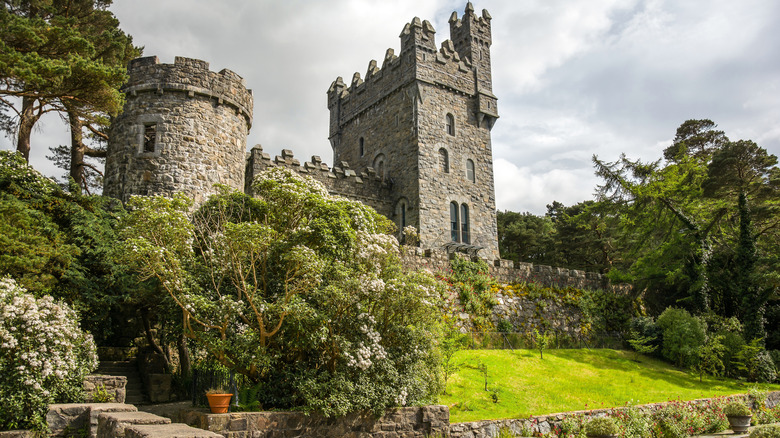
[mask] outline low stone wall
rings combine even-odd
[[[95,375],[87,375],[84,380],[84,387],[87,402],[100,402],[104,400],[99,400],[98,391],[106,391],[111,398],[110,402],[119,403],[124,403],[126,399],[126,391],[127,377],[123,376]]]
[[[275,438],[316,436],[321,438],[332,437],[360,438],[365,437],[390,438],[422,438],[437,434],[446,435],[449,429],[449,409],[445,406],[432,406],[401,408],[389,412],[384,416],[377,418],[370,413],[352,414],[338,418],[326,418],[320,415],[295,412],[245,412],[222,414],[210,414],[192,411],[183,414],[184,418],[178,419],[192,426],[221,434],[228,438]]]
[[[490,438],[497,437],[501,429],[505,428],[510,430],[519,436],[523,436],[521,432],[530,430],[542,434],[547,434],[555,428],[560,427],[564,418],[571,417],[596,417],[605,416],[627,408],[620,408],[600,409],[551,414],[521,419],[492,420],[450,424],[449,438]],[[653,412],[671,403],[672,402],[663,402],[636,406],[638,409],[648,412]],[[770,408],[780,405],[780,391],[770,392],[765,407]],[[695,405],[708,403],[713,399],[701,399],[688,402]],[[742,397],[738,394],[733,397]]]

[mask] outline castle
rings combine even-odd
[[[363,202],[394,221],[400,230],[410,225],[418,229],[421,247],[466,252],[490,260],[499,260],[490,130],[498,117],[497,99],[492,92],[490,52],[491,40],[491,17],[485,9],[478,16],[469,2],[461,19],[455,11],[449,19],[450,37],[437,49],[433,25],[416,17],[400,33],[401,49],[398,56],[389,48],[380,67],[372,59],[364,78],[356,72],[348,85],[339,76],[327,91],[327,105],[330,112],[329,140],[333,151],[333,168],[316,156],[301,164],[288,149],[273,158],[258,145],[246,153],[246,138],[252,123],[253,96],[241,77],[228,69],[212,73],[205,61],[177,57],[174,64],[160,64],[156,57],[135,58],[128,66],[129,81],[123,89],[126,95],[124,111],[112,123],[106,162],[104,193],[126,201],[130,196],[185,193],[199,203],[212,193],[216,183],[248,191],[255,174],[272,166],[287,166],[323,182],[329,192]]]

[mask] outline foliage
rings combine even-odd
[[[597,417],[592,419],[587,423],[585,425],[585,431],[588,436],[611,436],[618,435],[620,431],[617,423],[613,417]]]
[[[45,417],[49,403],[76,401],[83,397],[83,377],[97,367],[96,348],[91,336],[78,327],[78,318],[75,312],[65,304],[56,302],[49,296],[37,299],[20,287],[11,278],[2,278],[0,282],[0,368],[3,372],[0,376],[0,429],[34,429],[40,431],[46,430]]]
[[[492,308],[496,304],[495,295],[495,282],[489,274],[489,268],[486,261],[482,259],[470,260],[464,257],[457,256],[450,261],[451,269],[450,274],[442,278],[457,295],[463,310],[470,315],[471,321],[477,331],[492,331],[493,327],[492,318]]]
[[[748,438],[780,438],[780,425],[776,424],[771,424],[773,425],[768,425],[757,427],[750,431]]]
[[[746,378],[750,381],[765,383],[771,383],[777,378],[777,374],[775,370],[775,366],[770,355],[761,347],[759,339],[755,339],[749,343],[744,345],[741,350],[734,356],[733,361],[740,375]]]
[[[614,413],[614,416],[618,422],[621,429],[621,438],[650,438],[651,434],[651,416],[646,412],[629,404],[624,408]]]
[[[115,401],[114,395],[107,390],[104,385],[98,385],[92,394],[92,401],[96,403],[110,403]]]
[[[453,360],[455,354],[466,346],[467,341],[467,337],[454,326],[447,325],[441,338],[439,348],[441,359],[440,358],[443,378],[442,392],[446,395],[447,384],[450,376],[458,370],[460,365]]]
[[[696,354],[695,362],[692,366],[692,370],[699,376],[700,383],[704,375],[707,374],[714,376],[719,376],[724,373],[725,367],[722,360],[726,349],[722,342],[724,336],[711,336],[707,339],[706,343],[698,348]]]
[[[639,353],[649,355],[654,354],[660,356],[660,347],[662,343],[662,339],[663,331],[656,323],[653,318],[649,317],[635,317],[630,320],[629,324],[628,341],[630,346]]]
[[[171,199],[134,197],[130,202],[133,209],[124,222],[124,246],[127,259],[144,278],[155,278],[182,310],[185,333],[221,364],[263,386],[261,404],[266,408],[299,408],[331,416],[368,408],[378,412],[392,406],[424,403],[442,391],[435,347],[439,328],[439,300],[444,291],[430,274],[401,270],[397,241],[390,234],[394,225],[364,204],[328,195],[322,184],[286,169],[274,168],[260,175],[254,185],[255,199],[223,187],[189,219],[189,201],[180,195]]]
[[[119,202],[99,196],[83,196],[77,193],[68,193],[29,166],[18,153],[0,151],[0,236],[0,273],[12,275],[26,289],[38,296],[47,293],[64,300],[81,314],[83,327],[104,339],[111,338],[114,321],[127,319],[121,313],[132,291],[140,289],[136,281],[128,275],[127,269],[112,256],[117,238],[115,227],[124,210]]]
[[[507,319],[501,319],[496,325],[496,330],[501,333],[509,333],[514,331],[514,327],[512,323]]]
[[[553,336],[548,333],[544,333],[540,334],[538,330],[534,328],[534,344],[536,348],[540,354],[540,359],[543,359],[543,353],[545,349],[547,349],[550,344]]]
[[[499,248],[502,258],[519,262],[550,265],[556,265],[554,250],[553,224],[549,217],[542,217],[527,213],[519,213],[508,211],[497,211],[498,240]]]
[[[751,411],[745,403],[741,401],[734,400],[724,405],[723,411],[726,416],[746,416],[753,415]]]
[[[662,353],[664,357],[679,367],[689,367],[696,363],[698,349],[705,344],[705,331],[698,319],[692,317],[686,310],[669,307],[657,318],[657,323],[663,332],[663,338]]]

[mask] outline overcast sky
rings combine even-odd
[[[472,2],[477,12],[486,9],[492,14],[494,94],[499,97],[499,119],[492,131],[498,209],[543,214],[554,199],[568,205],[591,198],[598,180],[593,174],[591,155],[612,161],[622,153],[647,160],[658,159],[683,121],[694,118],[711,118],[732,139],[752,139],[775,155],[780,154],[780,24],[780,2],[773,0],[485,0]],[[400,51],[399,33],[414,16],[433,22],[438,46],[449,37],[448,19],[453,10],[462,16],[466,2],[446,0],[221,0],[115,0],[112,9],[136,44],[144,47],[144,56],[157,55],[163,63],[172,63],[176,55],[206,60],[215,72],[227,67],[242,76],[254,93],[254,121],[247,146],[260,144],[274,156],[287,147],[302,161],[316,154],[332,165],[332,152],[328,143],[327,87],[340,75],[348,82],[357,70],[364,77],[369,61],[376,58],[380,64],[388,47]],[[44,158],[48,145],[68,142],[66,127],[55,117],[45,120],[33,139],[33,165],[49,174],[57,173]],[[1,139],[0,148],[12,148],[9,138]]]

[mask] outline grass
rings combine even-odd
[[[623,406],[627,403],[642,404],[672,400],[691,400],[746,392],[755,385],[728,379],[705,378],[700,384],[698,377],[674,368],[662,362],[630,351],[573,349],[569,350],[546,350],[542,361],[537,350],[466,350],[458,352],[453,359],[462,366],[448,381],[447,394],[440,397],[440,403],[450,406],[451,423],[508,418],[525,418],[535,415]],[[488,388],[497,393],[498,402],[494,404],[490,391],[484,391],[484,378],[479,369],[480,362],[488,366]],[[780,385],[766,385],[766,390],[780,390]]]

